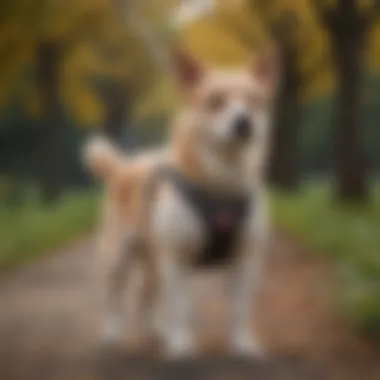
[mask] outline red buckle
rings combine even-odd
[[[217,230],[226,230],[230,229],[234,226],[235,220],[235,219],[231,213],[225,212],[220,212],[215,215],[214,220],[214,224]]]

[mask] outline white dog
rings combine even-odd
[[[104,329],[107,339],[118,339],[122,333],[121,290],[134,258],[144,264],[145,284],[145,308],[141,310],[141,318],[150,317],[155,294],[165,303],[166,317],[162,333],[168,354],[172,356],[185,355],[196,352],[197,346],[191,326],[191,311],[188,290],[188,277],[193,268],[200,265],[210,267],[225,263],[232,274],[230,344],[234,352],[244,354],[261,354],[264,350],[250,324],[250,317],[255,305],[254,290],[259,281],[268,235],[267,203],[262,187],[269,137],[269,124],[277,80],[277,60],[274,54],[258,54],[252,65],[245,68],[225,70],[204,67],[192,57],[182,52],[176,54],[174,62],[185,97],[185,105],[174,122],[171,139],[164,151],[145,153],[126,159],[103,140],[91,142],[87,150],[87,163],[95,174],[104,179],[107,185],[106,213],[103,227],[99,263],[102,276],[101,285],[107,309]]]

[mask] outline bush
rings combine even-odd
[[[68,192],[56,203],[49,205],[44,204],[38,199],[37,192],[32,189],[28,189],[27,196],[23,199],[21,204],[11,208],[7,203],[1,204],[0,223],[0,268],[9,268],[42,255],[74,239],[89,233],[93,228],[98,209],[98,194],[85,192]]]

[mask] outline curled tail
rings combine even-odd
[[[101,137],[93,137],[85,144],[83,154],[83,160],[86,166],[90,170],[93,175],[99,179],[103,180],[107,180],[113,176],[117,171],[118,168],[122,161],[122,155],[112,143]]]

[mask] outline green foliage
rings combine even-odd
[[[328,96],[303,103],[300,119],[301,160],[303,172],[306,176],[313,174],[326,174],[326,172],[331,172],[332,165],[333,137],[332,133],[334,120],[334,96]],[[380,118],[380,76],[369,73],[363,81],[363,85],[365,93],[365,100],[362,112],[362,123],[366,149],[371,169],[374,173],[378,174],[380,167],[380,129],[378,125]]]
[[[307,176],[325,174],[331,170],[332,160],[332,132],[333,102],[331,98],[325,98],[305,103],[302,107],[299,121],[300,125],[300,146],[301,162],[303,174]]]
[[[368,332],[380,334],[380,306],[379,302],[380,292],[380,233],[380,186],[374,186],[372,204],[357,206],[344,206],[333,203],[330,196],[331,186],[324,183],[305,183],[300,194],[292,196],[281,194],[273,194],[273,201],[274,218],[278,225],[282,226],[314,251],[324,253],[333,265],[337,272],[341,281],[341,289],[337,300],[353,324],[363,330]]]
[[[52,250],[60,248],[63,244],[71,242],[73,239],[85,236],[92,231],[97,215],[98,194],[85,192],[67,192],[57,203],[48,206],[41,203],[37,196],[38,192],[33,187],[26,190],[27,196],[23,199],[22,204],[12,207],[4,203],[0,204],[1,209],[0,216],[0,269],[5,269],[39,257]]]
[[[365,142],[368,149],[370,163],[373,171],[379,170],[380,166],[380,130],[379,126],[380,114],[380,75],[368,75],[364,84],[365,90],[363,113],[363,123],[365,127],[364,134]]]

